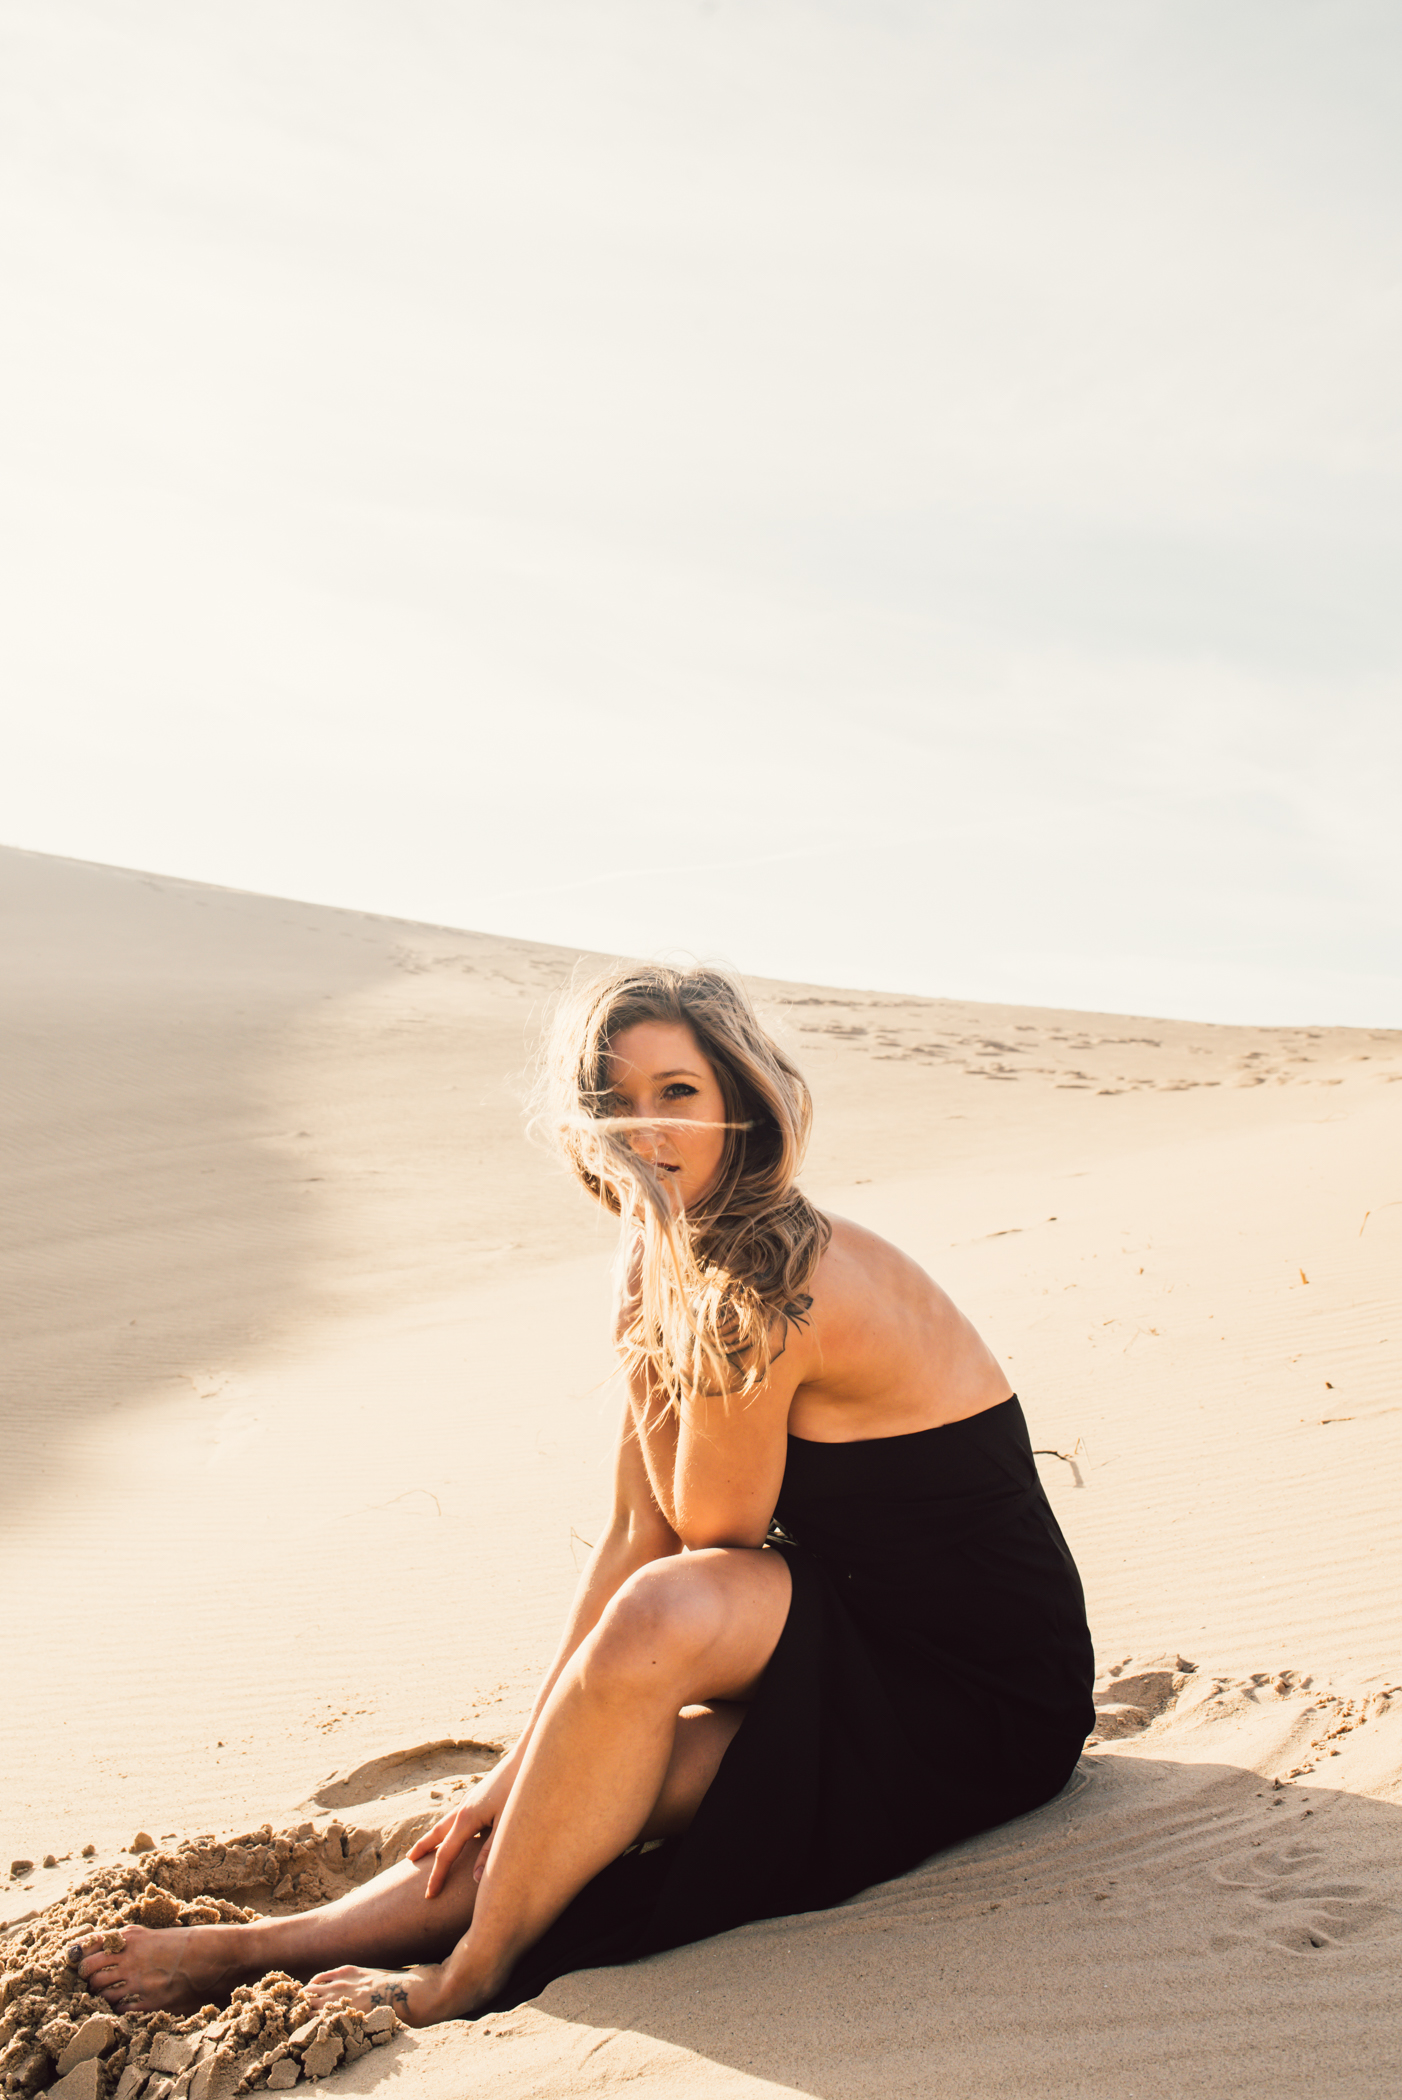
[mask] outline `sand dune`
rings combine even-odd
[[[819,1200],[892,1234],[931,1268],[984,1329],[1023,1395],[1049,1492],[1084,1572],[1102,1668],[1103,1727],[1061,1800],[829,1915],[764,1925],[628,1970],[563,1979],[535,2005],[476,2025],[399,2038],[339,2075],[348,2090],[398,2078],[427,2093],[962,2094],[1393,2093],[1399,2085],[1398,1906],[1402,1898],[1402,1675],[1395,1570],[1401,1562],[1402,1035],[1382,1031],[1226,1028],[763,984],[758,990],[814,1082],[819,1116],[808,1184]],[[520,1080],[545,1001],[575,960],[565,952],[4,851],[5,1416],[0,1578],[7,1628],[2,1859],[59,1862],[11,1877],[0,1917],[11,1928],[132,1842],[311,1820],[402,1831],[518,1726],[604,1497],[611,1407],[604,1316],[609,1234],[520,1130]],[[852,1776],[860,1790],[862,1715],[852,1715]]]

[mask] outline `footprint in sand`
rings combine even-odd
[[[1374,1927],[1392,1908],[1384,1901],[1373,1899],[1364,1884],[1330,1878],[1321,1868],[1325,1855],[1322,1847],[1288,1846],[1235,1863],[1213,1873],[1220,1887],[1240,1891],[1252,1915],[1250,1925],[1222,1936],[1212,1944],[1225,1945],[1234,1940],[1262,1938],[1283,1952],[1306,1957],[1333,1949]]]
[[[303,1806],[314,1808],[338,1810],[406,1792],[436,1781],[474,1777],[492,1768],[502,1756],[502,1747],[472,1740],[447,1738],[436,1740],[391,1752],[356,1767],[332,1772],[321,1782]]]
[[[1093,1693],[1097,1716],[1095,1730],[1088,1742],[1093,1746],[1124,1736],[1138,1734],[1171,1710],[1197,1666],[1182,1656],[1174,1655],[1136,1664],[1129,1660],[1109,1667]]]

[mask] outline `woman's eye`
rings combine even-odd
[[[666,1088],[664,1098],[670,1100],[686,1098],[694,1095],[697,1091],[695,1087],[687,1083],[681,1082],[674,1082]]]

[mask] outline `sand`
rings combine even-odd
[[[292,1831],[276,1833],[268,1825],[221,1842],[209,1835],[160,1852],[145,1832],[133,1842],[136,1864],[109,1867],[86,1876],[70,1894],[9,1935],[0,2004],[0,2055],[7,2094],[61,2089],[65,2100],[96,2100],[113,2092],[128,2100],[144,2090],[203,2100],[320,2079],[389,2043],[400,2024],[388,2007],[363,2017],[347,2004],[314,2011],[300,1983],[279,1971],[234,1988],[226,2004],[209,2003],[190,2014],[113,2015],[76,1974],[71,1956],[97,1934],[116,1949],[128,1924],[155,1929],[247,1922],[258,1914],[287,1914],[336,1899],[404,1855],[412,1836],[331,1824],[323,1833],[306,1820]]]
[[[1392,2094],[1402,2078],[1402,1641],[1398,1641],[1402,1458],[1402,1036],[1389,1031],[1233,1028],[764,984],[756,989],[813,1080],[819,1118],[807,1182],[817,1200],[888,1232],[938,1275],[1007,1361],[1028,1412],[1048,1491],[1084,1573],[1100,1665],[1101,1724],[1063,1798],[829,1914],[759,1925],[633,1968],[568,1977],[516,2013],[385,2041],[333,2075],[348,2093],[395,2080],[424,2095],[887,2095]],[[519,1726],[608,1491],[607,1229],[520,1130],[521,1073],[547,998],[575,960],[568,952],[4,851],[4,1418],[0,1590],[5,1618],[0,1953],[9,1971],[83,1882],[139,1902],[153,1862],[265,1827],[313,1849],[351,1829],[400,1843]],[[859,1812],[863,1716],[851,1716],[854,1812]]]

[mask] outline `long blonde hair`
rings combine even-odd
[[[544,1050],[535,1093],[533,1122],[553,1139],[586,1191],[625,1224],[620,1250],[632,1311],[618,1338],[628,1371],[642,1370],[665,1409],[677,1409],[698,1388],[746,1396],[763,1383],[791,1323],[801,1323],[811,1304],[807,1286],[831,1235],[830,1225],[795,1185],[812,1122],[811,1096],[802,1075],[764,1029],[740,980],[719,968],[628,964],[576,983],[560,998]],[[613,1115],[608,1059],[612,1040],[646,1021],[688,1026],[714,1071],[725,1106],[724,1144],[715,1185],[691,1213],[676,1213],[665,1178],[627,1142],[643,1120]],[[666,1128],[665,1119],[646,1119],[646,1128]]]

